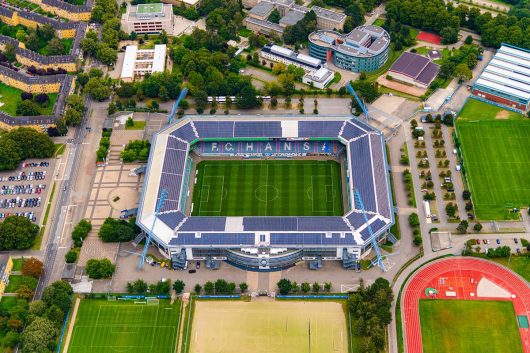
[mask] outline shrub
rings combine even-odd
[[[87,238],[88,233],[92,230],[92,226],[90,222],[84,219],[83,219],[75,226],[72,232],[72,238],[74,242],[74,246],[79,248],[83,245],[83,240]]]
[[[91,259],[87,261],[86,268],[86,272],[90,278],[95,279],[102,279],[111,277],[115,270],[115,265],[111,263],[110,259],[105,258],[103,259]]]
[[[68,251],[68,252],[65,256],[65,262],[68,263],[74,263],[77,261],[78,257],[78,251],[74,250],[76,249],[72,249]]]
[[[30,258],[24,260],[24,262],[22,268],[22,274],[24,275],[33,277],[37,279],[42,275],[44,269],[44,265],[41,261],[34,257],[30,257]]]

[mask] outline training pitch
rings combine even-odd
[[[495,353],[523,353],[523,349],[512,302],[508,301],[483,301],[461,300],[438,300],[426,299],[419,302],[420,317],[423,347],[423,353],[445,353],[449,352],[468,353],[482,352]]]
[[[343,208],[341,174],[341,167],[339,163],[331,160],[322,161],[312,160],[261,160],[235,161],[231,160],[201,161],[197,167],[198,172],[193,194],[193,216],[343,216]]]
[[[81,300],[77,314],[68,353],[91,353],[96,352],[107,353],[119,352],[150,353],[175,353],[178,333],[180,302],[170,305],[169,300],[160,300],[160,305],[134,304],[134,301],[119,301],[91,300]]]
[[[512,218],[508,210],[515,207],[526,207],[530,202],[530,150],[528,146],[528,138],[530,134],[530,121],[521,116],[482,102],[477,102],[471,99],[466,105],[457,121],[457,130],[463,156],[467,180],[472,193],[472,198],[477,218],[484,220],[502,220]],[[477,118],[478,112],[483,112],[482,118]],[[471,103],[475,109],[471,110],[467,105]]]
[[[311,352],[316,353],[348,353],[348,335],[345,312],[343,304],[336,302],[269,301],[256,300],[251,302],[235,301],[196,301],[191,333],[189,353],[232,353],[236,352],[275,353]]]

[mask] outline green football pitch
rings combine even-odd
[[[530,133],[530,120],[526,119],[520,115],[502,110],[494,106],[470,99],[457,120],[456,126],[463,156],[467,180],[472,193],[472,199],[477,217],[482,220],[504,220],[513,217],[508,210],[515,207],[526,207],[530,202],[530,151],[528,144]],[[473,110],[467,107],[472,102]],[[484,114],[479,119],[480,111]]]
[[[241,352],[264,353],[297,353],[301,352],[324,353],[348,353],[349,337],[347,327],[344,304],[336,302],[273,301],[254,300],[249,302],[239,301],[196,301],[191,332],[189,339],[189,353],[232,353]]]
[[[197,180],[193,194],[193,206],[192,215],[197,216],[336,216],[343,215],[341,172],[341,167],[339,163],[334,161],[298,160],[283,161],[273,160],[249,160],[245,161],[237,160],[201,161],[197,167]]]
[[[420,318],[423,347],[423,353],[446,353],[450,352],[467,353],[523,353],[522,341],[518,329],[515,312],[511,301],[483,301],[461,300],[435,300],[427,299],[419,301]]]
[[[134,301],[119,301],[91,300],[81,300],[77,314],[74,328],[68,350],[69,353],[91,353],[95,352],[106,353],[126,352],[143,353],[174,353],[176,349],[179,321],[180,301],[170,305],[169,300],[160,300],[160,305],[134,304]]]

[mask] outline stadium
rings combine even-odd
[[[188,260],[205,260],[208,268],[218,268],[220,260],[250,271],[273,271],[287,268],[300,261],[308,261],[310,268],[319,269],[325,260],[341,261],[344,267],[350,269],[380,241],[387,238],[394,220],[384,139],[381,132],[350,116],[315,116],[265,116],[185,116],[154,135],[136,222],[151,237],[152,243],[171,259],[174,268],[184,268]]]

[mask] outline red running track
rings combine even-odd
[[[416,38],[417,40],[439,45],[441,44],[442,40],[441,36],[438,35],[433,33],[428,32],[420,31],[417,36]]]
[[[405,325],[406,353],[423,353],[419,309],[419,298],[428,298],[424,289],[433,288],[438,291],[436,298],[442,299],[477,300],[508,300],[513,302],[516,315],[525,315],[530,319],[530,288],[528,283],[507,269],[489,261],[473,258],[450,258],[434,262],[419,270],[406,284],[403,295],[402,308],[403,321]],[[512,294],[512,298],[499,298],[477,297],[477,285],[481,278],[485,278],[500,286]],[[530,334],[529,329],[519,329],[523,347],[525,353],[530,353]],[[446,292],[454,292],[449,297]]]

